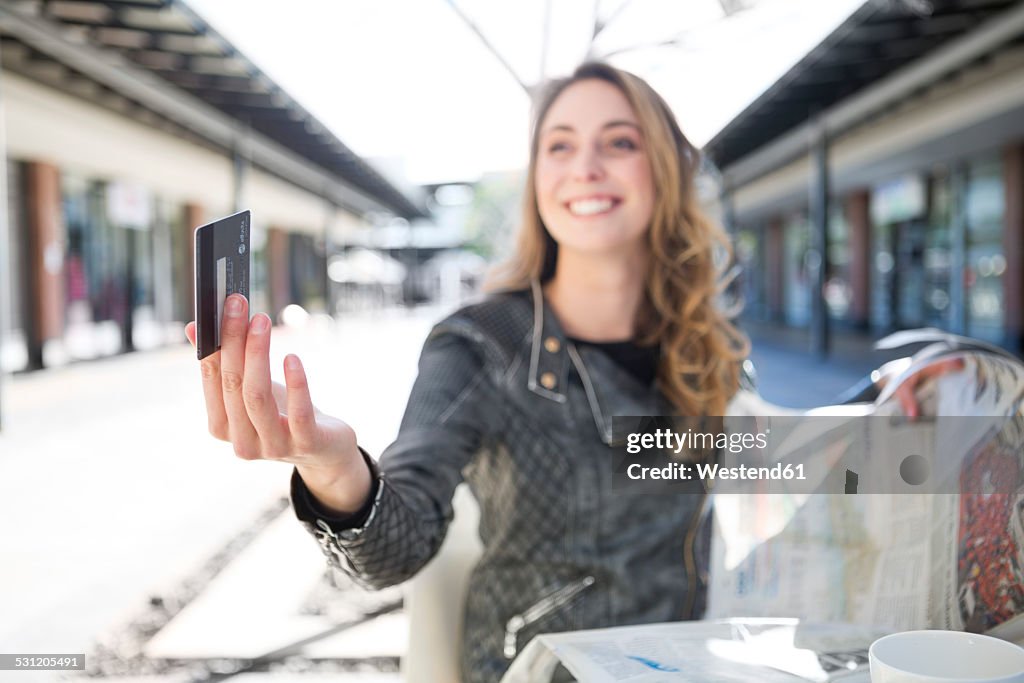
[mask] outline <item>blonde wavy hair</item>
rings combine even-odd
[[[660,345],[658,386],[681,416],[721,416],[738,388],[742,362],[749,353],[750,342],[730,321],[730,316],[717,303],[728,282],[722,275],[732,258],[732,245],[725,231],[706,216],[699,206],[694,182],[700,159],[699,151],[686,139],[666,102],[641,78],[603,63],[590,62],[579,66],[570,77],[552,81],[535,104],[529,165],[523,200],[522,222],[513,256],[493,271],[484,286],[489,291],[529,288],[532,281],[545,282],[555,274],[558,246],[546,228],[539,213],[535,186],[540,127],[549,109],[562,92],[575,83],[592,78],[615,85],[628,100],[637,117],[642,132],[656,190],[654,210],[646,237],[651,260],[645,277],[645,295],[635,322],[635,341],[641,345]],[[716,262],[715,249],[723,256]]]

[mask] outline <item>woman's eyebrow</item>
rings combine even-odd
[[[614,120],[606,123],[602,126],[602,129],[606,129],[614,127],[623,126],[627,126],[639,130],[639,126],[634,122],[626,120]]]
[[[560,131],[570,132],[574,132],[574,128],[566,124],[559,124],[545,128],[541,133],[542,136],[555,132]]]
[[[639,131],[639,124],[628,120],[612,120],[602,125],[602,130],[621,126],[627,126],[635,129]],[[546,135],[557,131],[572,132],[576,131],[571,125],[565,124],[557,124],[548,127],[542,131],[542,135]]]

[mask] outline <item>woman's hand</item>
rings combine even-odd
[[[238,457],[248,460],[262,459],[283,461],[295,465],[305,484],[321,503],[336,512],[349,513],[357,511],[365,502],[371,490],[370,471],[357,447],[355,433],[348,425],[317,410],[312,403],[304,370],[297,356],[289,354],[284,361],[285,387],[271,381],[269,359],[271,321],[266,314],[256,314],[249,322],[247,301],[241,295],[233,294],[225,300],[220,350],[201,360],[202,383],[210,433],[217,439],[231,442]],[[195,347],[195,322],[189,322],[184,329],[187,337]]]
[[[939,361],[928,365],[906,379],[897,387],[893,395],[898,399],[905,415],[913,419],[920,415],[920,408],[916,391],[919,385],[929,379],[933,379],[950,372],[958,371],[964,367],[964,361],[958,357]],[[900,374],[905,366],[905,358],[883,366],[880,370],[880,376],[875,380],[880,390],[892,379]],[[899,365],[898,369],[894,369],[893,365]],[[885,370],[888,365],[890,371]]]

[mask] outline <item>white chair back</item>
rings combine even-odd
[[[467,485],[460,484],[453,497],[454,517],[438,554],[406,585],[406,608],[409,618],[409,642],[407,655],[402,662],[402,673],[405,683],[460,683],[459,668],[464,604],[470,573],[482,552],[482,545],[479,539],[479,507]]]

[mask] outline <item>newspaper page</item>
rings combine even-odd
[[[549,681],[559,662],[578,680],[590,683],[685,681],[709,683],[828,681],[865,682],[869,680],[867,650],[871,642],[890,631],[843,624],[811,624],[792,619],[733,619],[727,620],[659,624],[542,635],[533,639],[507,672],[501,683],[534,683]]]
[[[580,681],[610,681],[867,681],[866,647],[886,632],[923,628],[979,631],[1024,644],[1024,391],[1024,365],[1011,357],[987,349],[982,354],[958,337],[941,349],[931,347],[916,355],[901,377],[908,377],[925,364],[950,357],[962,358],[964,367],[919,386],[916,394],[928,419],[907,421],[889,390],[874,404],[819,408],[836,419],[789,422],[779,438],[784,446],[773,453],[778,458],[815,458],[838,467],[861,461],[868,491],[878,491],[869,478],[897,465],[906,453],[927,454],[927,465],[939,492],[919,493],[911,483],[896,492],[831,495],[802,492],[730,494],[714,489],[712,552],[706,621],[640,626],[537,636],[526,647],[502,681],[549,681],[560,663]],[[750,394],[741,400],[740,415],[793,415]],[[820,483],[822,490],[834,491],[836,471],[827,473]]]
[[[944,438],[961,440],[968,455],[960,472],[959,515],[949,515],[957,520],[954,551],[955,591],[936,595],[937,603],[945,606],[948,623],[966,630],[987,633],[1019,642],[1024,641],[1024,488],[1024,432],[1021,418],[1024,414],[1024,380],[1019,363],[998,356],[983,356],[974,368],[974,382],[964,384],[960,390],[972,391],[970,404],[982,415],[1012,414],[1016,419],[972,422],[977,434],[948,434]],[[1013,486],[1008,488],[1002,484],[1013,481]]]
[[[908,423],[893,398],[868,407],[873,419],[856,419],[866,414],[846,406],[826,408],[864,432],[847,436],[834,425],[814,419],[792,430],[777,457],[830,457],[848,464],[855,443],[862,446],[852,457],[873,460],[866,472],[883,472],[908,452],[930,454],[931,474],[946,483],[939,493],[914,493],[913,485],[898,493],[851,495],[779,494],[715,494],[708,618],[739,616],[785,616],[890,627],[895,629],[938,628],[984,632],[1020,642],[1024,637],[1024,526],[1024,437],[1021,433],[1024,365],[993,353],[960,353],[964,367],[920,388],[918,395],[925,414],[939,417]],[[930,363],[947,356],[931,353],[926,360]]]

